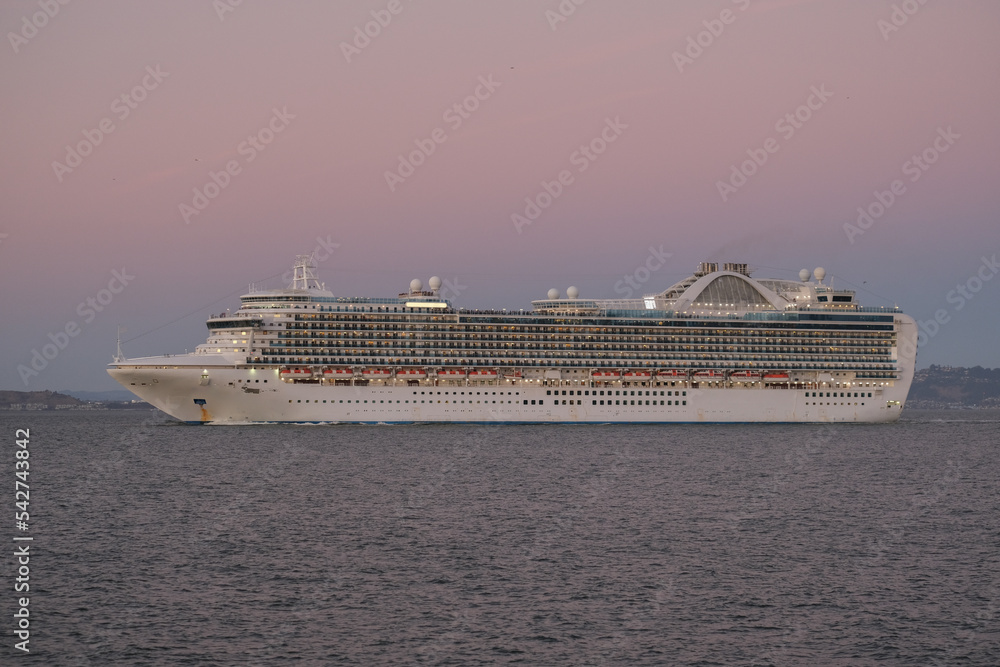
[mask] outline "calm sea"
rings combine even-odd
[[[896,425],[654,426],[185,426],[152,412],[2,413],[8,545],[14,534],[14,428],[30,427],[30,649],[24,660],[46,665],[447,664],[615,665],[998,665],[1000,656],[1000,411],[909,411]],[[15,566],[9,545],[2,562],[3,662],[14,665]]]

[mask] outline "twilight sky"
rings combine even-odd
[[[864,305],[898,305],[928,326],[917,367],[939,364],[1000,366],[999,170],[1000,4],[993,0],[935,2],[864,0],[597,0],[462,2],[455,0],[263,1],[73,2],[25,1],[0,4],[2,156],[0,389],[104,390],[120,388],[105,373],[120,323],[128,357],[190,350],[205,340],[207,315],[234,307],[250,282],[276,287],[296,255],[320,247],[320,276],[336,295],[393,296],[416,277],[442,276],[457,306],[524,309],[552,287],[578,286],[582,297],[620,297],[636,282],[635,295],[663,290],[706,260],[748,262],[760,277],[794,278],[800,268],[824,267],[836,286],[856,287]],[[36,375],[19,373],[48,342],[64,348]],[[658,271],[638,271],[650,256],[670,253]]]

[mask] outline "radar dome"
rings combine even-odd
[[[808,282],[810,275],[810,271],[807,269],[802,269],[799,273],[799,277],[802,282]]]
[[[813,273],[817,281],[822,282],[826,274],[825,269],[821,267],[817,267]]]
[[[560,293],[557,289],[553,288],[548,291],[547,295],[549,300],[555,300],[560,298]]]
[[[439,290],[442,284],[441,279],[437,276],[433,276],[428,280],[428,285],[431,290],[435,291]]]
[[[567,290],[566,294],[569,299],[574,299],[578,298],[579,294],[579,290],[574,286],[570,286]]]
[[[422,284],[421,280],[415,278],[415,279],[411,280],[410,285],[410,292],[418,292],[422,290]]]

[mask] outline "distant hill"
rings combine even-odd
[[[85,391],[62,390],[61,393],[66,394],[86,402],[106,402],[110,401],[129,402],[135,399],[135,395],[126,390],[116,390],[99,392]]]
[[[987,369],[979,366],[971,368],[932,365],[928,368],[916,372],[907,403],[910,408],[938,408],[967,407],[1000,408],[1000,369]]]
[[[150,405],[137,399],[128,392],[79,392],[77,397],[63,393],[48,391],[25,392],[17,391],[0,391],[0,410],[65,410],[69,409],[106,410],[132,410],[153,409]]]
[[[85,404],[78,399],[64,394],[50,391],[22,392],[18,391],[0,391],[0,409],[7,410],[15,410],[66,409],[81,406]]]

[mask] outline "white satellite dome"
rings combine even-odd
[[[577,299],[579,295],[579,290],[574,286],[570,286],[566,292],[568,299]]]
[[[553,288],[548,291],[547,295],[549,300],[555,300],[560,298],[560,293],[558,289]]]
[[[428,284],[429,288],[433,291],[439,290],[442,284],[441,279],[437,276],[433,276],[429,279]]]
[[[420,279],[414,278],[416,279],[411,280],[410,285],[410,292],[418,292],[422,290],[422,283]]]
[[[807,269],[802,269],[799,273],[799,277],[802,282],[808,282],[810,275],[810,271]]]
[[[814,271],[813,274],[817,281],[820,282],[825,278],[826,273],[825,269],[821,267],[817,267]]]

